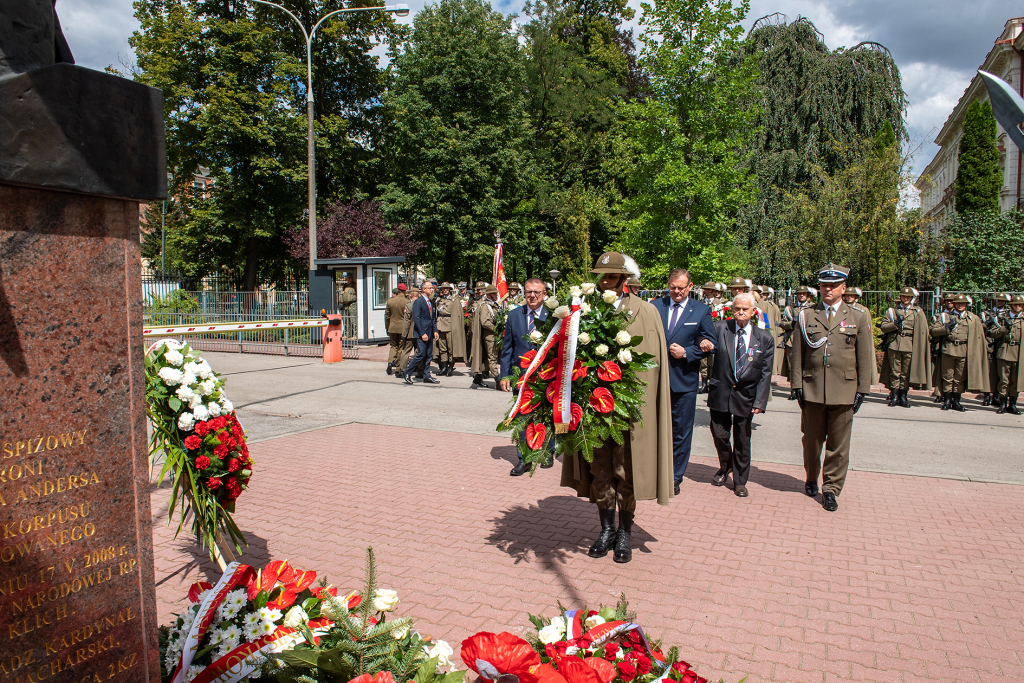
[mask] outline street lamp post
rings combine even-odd
[[[556,270],[550,270],[549,275],[552,280],[552,286],[553,290],[557,285],[557,278],[561,275],[560,271]],[[552,296],[556,293],[552,290]]]
[[[319,19],[309,32],[296,15],[281,5],[267,0],[253,0],[253,2],[277,8],[288,14],[299,26],[303,33],[306,43],[307,81],[307,152],[308,174],[308,205],[309,251],[310,288],[312,292],[313,271],[316,269],[315,262],[317,255],[316,230],[315,146],[314,115],[314,99],[312,87],[311,54],[311,45],[317,29],[329,18],[346,13],[383,10],[402,17],[408,16],[410,11],[408,5],[404,4],[341,9],[330,12]]]

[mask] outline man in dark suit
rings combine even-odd
[[[525,339],[535,331],[535,322],[545,320],[549,310],[543,305],[546,295],[546,286],[540,278],[529,278],[525,284],[525,303],[509,312],[504,329],[500,361],[500,388],[505,392],[513,391],[512,382],[509,378],[513,373],[514,368],[518,366],[522,355],[538,347],[536,343]],[[523,463],[522,454],[517,450],[519,462],[510,472],[510,476],[521,476],[531,469]],[[540,466],[544,468],[551,468],[554,463],[550,460]]]
[[[436,326],[436,311],[431,301],[435,288],[432,282],[427,281],[422,288],[422,296],[414,301],[412,311],[414,332],[416,336],[417,352],[410,361],[405,371],[404,378],[405,384],[413,384],[411,376],[419,365],[423,364],[423,383],[440,384],[438,380],[431,376],[431,365],[433,353],[433,344],[439,337]]]
[[[705,303],[689,298],[692,282],[690,275],[685,269],[677,268],[670,271],[668,278],[668,296],[652,302],[661,315],[668,345],[673,427],[674,490],[677,496],[690,458],[694,417],[699,378],[700,360],[714,351],[717,341],[710,309]]]
[[[718,487],[724,485],[731,470],[733,477],[735,494],[740,497],[748,497],[747,484],[751,459],[750,443],[753,414],[764,413],[770,395],[775,346],[773,334],[749,323],[757,308],[753,296],[748,293],[741,293],[734,298],[732,309],[733,319],[714,322],[718,343],[712,376],[709,380],[709,393],[707,402],[710,414],[712,436],[720,459],[720,468],[711,482]],[[730,446],[730,430],[733,434]]]

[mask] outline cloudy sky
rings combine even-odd
[[[914,164],[919,170],[928,163],[937,148],[931,142],[1008,20],[1024,14],[1024,6],[1014,0],[753,0],[747,26],[759,17],[776,12],[785,13],[791,20],[801,15],[809,18],[823,34],[829,47],[852,46],[864,40],[871,40],[887,45],[900,67],[909,101],[908,121],[912,138],[922,145]],[[98,69],[130,59],[127,37],[137,28],[130,0],[58,0],[57,7],[65,33],[79,64]],[[492,0],[497,7],[507,12],[520,12],[522,2],[517,0]],[[414,11],[423,6],[425,0],[406,0]]]

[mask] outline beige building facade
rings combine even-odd
[[[941,148],[914,183],[920,194],[922,215],[930,221],[932,232],[936,233],[946,226],[955,214],[955,183],[958,166],[959,147],[966,110],[973,101],[988,101],[988,92],[981,77],[975,74],[970,84],[945,122],[934,142]],[[1008,20],[980,68],[1003,79],[1023,95],[1022,74],[1024,58],[1024,16]],[[1005,211],[1022,205],[1021,167],[1023,162],[1021,152],[997,123],[997,145],[1003,170],[1003,184],[1000,197],[1001,210]]]

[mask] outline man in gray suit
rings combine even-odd
[[[734,493],[740,497],[748,497],[746,485],[749,474],[751,454],[750,445],[753,414],[764,413],[770,394],[776,340],[770,332],[750,324],[750,319],[757,309],[753,295],[741,292],[735,297],[732,307],[733,320],[715,321],[715,332],[718,340],[707,402],[710,414],[712,436],[720,459],[720,468],[711,482],[716,486],[725,485],[730,470],[733,474]],[[730,446],[730,429],[733,433]]]

